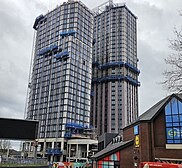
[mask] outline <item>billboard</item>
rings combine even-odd
[[[4,139],[21,140],[33,140],[37,138],[38,126],[38,121],[28,120],[10,119],[4,118],[0,118],[0,139]]]

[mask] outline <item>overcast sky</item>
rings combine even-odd
[[[32,27],[35,19],[38,15],[47,13],[47,11],[52,9],[64,1],[62,0],[0,0],[0,117],[17,118],[23,118],[24,114],[26,95],[28,80],[30,60],[31,56],[34,31]],[[159,83],[163,80],[162,72],[167,68],[164,62],[164,58],[168,57],[170,53],[169,44],[168,40],[174,37],[173,31],[174,27],[181,28],[181,22],[182,18],[179,16],[179,12],[182,8],[182,0],[132,0],[120,1],[116,0],[113,2],[125,2],[128,7],[138,18],[138,48],[139,68],[141,71],[139,79],[141,83],[139,91],[139,112],[140,114],[144,112],[158,101],[169,94]],[[83,0],[82,2],[91,9],[106,1],[104,0]]]

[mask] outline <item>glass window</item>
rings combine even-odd
[[[171,111],[170,104],[169,102],[165,108],[165,114],[167,115],[171,115]]]
[[[172,114],[178,114],[177,100],[174,98],[172,100]]]
[[[179,144],[180,142],[180,140],[174,140],[175,145],[176,144]]]
[[[173,115],[173,122],[179,122],[179,118],[178,115]]]
[[[180,109],[181,111],[181,102],[175,98],[174,98],[166,105],[165,110],[166,117],[165,115],[166,127],[166,142],[170,144],[177,144],[182,143],[182,115]]]
[[[173,126],[179,126],[179,123],[173,123]]]
[[[166,123],[166,127],[172,127],[173,124],[171,123]]]
[[[173,144],[174,143],[173,140],[167,140],[168,145],[169,144]]]
[[[179,114],[182,114],[182,102],[178,101],[179,109]]]
[[[166,122],[172,122],[172,116],[166,116]]]
[[[181,123],[182,121],[182,115],[179,115],[179,119]]]

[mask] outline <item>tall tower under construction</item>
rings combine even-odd
[[[133,121],[138,117],[138,87],[140,84],[138,81],[138,77],[140,72],[137,67],[138,67],[137,48],[137,27],[136,22],[137,18],[128,8],[125,4],[114,4],[111,0],[94,9],[95,14],[94,21],[94,44],[93,51],[92,74],[92,87],[91,120],[91,125],[97,129],[98,136],[104,133],[118,133],[122,132],[122,128],[124,127]]]
[[[29,94],[27,112],[27,119],[39,120],[38,142],[41,146],[42,152],[47,155],[51,154],[58,157],[58,162],[64,155],[64,150],[67,146],[66,138],[72,137],[72,132],[75,136],[83,131],[84,128],[90,128],[90,96],[91,86],[92,50],[93,28],[93,13],[82,3],[78,1],[69,0],[46,14],[36,18],[33,28],[35,29],[36,36],[34,54],[31,77],[30,76],[29,87],[30,91]],[[69,156],[77,157],[69,152]]]

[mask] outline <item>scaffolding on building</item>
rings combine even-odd
[[[126,4],[124,3],[114,3],[113,0],[108,0],[108,1],[103,3],[95,8],[92,9],[93,13],[96,15],[98,15],[106,10],[110,10],[108,9],[119,6],[123,6]]]

